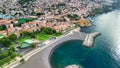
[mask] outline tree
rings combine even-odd
[[[4,52],[2,55],[3,59],[4,58],[8,56],[8,52]]]
[[[25,62],[25,59],[23,57],[20,61],[21,63]]]
[[[18,23],[23,24],[23,23],[31,21],[30,18],[20,18],[19,20],[18,18]]]
[[[10,47],[9,51],[13,51],[14,53],[15,49],[12,45],[12,47]]]
[[[8,52],[2,52],[4,53],[0,54],[0,60],[8,56]]]
[[[4,30],[7,29],[6,25],[1,25],[0,28],[0,30]]]
[[[44,13],[40,12],[35,14],[38,16],[44,15]]]
[[[3,61],[9,63],[11,61],[11,57],[9,56],[5,58],[4,57]]]
[[[71,20],[79,20],[79,16],[75,14],[71,15],[72,14],[67,14],[67,17]]]
[[[11,53],[13,54],[9,57],[14,58],[17,56],[16,53]]]
[[[22,36],[27,36],[31,35],[31,33],[27,31],[23,31]]]
[[[32,48],[36,48],[37,44],[38,43],[32,43],[31,46]]]
[[[35,1],[33,0],[18,0],[18,3],[22,4],[22,5],[31,1]]]
[[[58,32],[54,35],[59,36],[63,34],[64,33],[60,32]]]
[[[92,12],[95,14],[99,14],[103,12],[101,8],[95,8]]]
[[[2,66],[5,62],[2,60],[0,60],[0,66]]]
[[[30,36],[31,38],[35,38],[36,37],[35,34],[32,33]]]
[[[17,35],[15,34],[11,34],[11,36],[10,34],[8,38],[13,41],[15,41],[17,39]]]
[[[0,38],[0,44],[4,45],[2,46],[5,47],[9,47],[9,46],[11,43],[10,39],[5,37],[4,36],[1,40]]]
[[[46,27],[42,27],[41,30],[43,33],[48,34],[55,34],[56,32],[57,31],[51,28]]]

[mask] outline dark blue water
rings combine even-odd
[[[81,31],[89,33],[96,31],[101,32],[102,34],[102,35],[96,38],[95,42],[94,47],[90,48],[87,48],[82,45],[82,41],[76,40],[68,41],[61,44],[60,44],[61,46],[55,49],[56,50],[52,53],[50,61],[51,62],[51,66],[54,68],[64,68],[64,67],[72,64],[76,64],[81,66],[83,68],[120,68],[120,36],[119,38],[120,34],[120,11],[115,11],[105,14],[100,15],[94,18],[91,18],[95,21],[91,23],[94,25],[90,27],[81,28],[83,29]]]

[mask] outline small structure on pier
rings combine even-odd
[[[64,67],[66,68],[80,68],[80,66],[78,65],[70,65],[68,66]]]

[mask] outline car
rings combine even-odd
[[[45,44],[43,42],[37,45],[38,47],[45,46]]]

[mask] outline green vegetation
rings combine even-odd
[[[30,37],[28,36],[24,37],[23,37],[16,40],[17,42],[21,43],[28,39],[30,39]]]
[[[29,18],[20,18],[19,20],[18,18],[18,23],[22,23],[23,25],[23,23],[31,21]]]
[[[17,38],[18,37],[14,34],[12,34],[8,37],[4,37],[0,39],[0,44],[2,44],[2,47],[9,47],[11,44],[11,42],[16,40]]]
[[[1,47],[7,47],[5,48],[9,49],[4,52],[2,52],[1,48],[0,51],[0,66],[5,65],[3,64],[8,63],[18,55],[13,51],[15,51],[14,47],[17,46],[13,44],[15,44],[15,42],[23,43],[25,40],[33,38],[37,39],[41,41],[44,41],[50,38],[51,37],[55,36],[59,36],[63,33],[61,32],[55,32],[57,31],[51,28],[46,27],[42,27],[40,30],[42,31],[36,31],[31,33],[31,32],[24,31],[21,35],[21,36],[22,37],[17,39],[17,36],[14,34],[12,34],[8,37],[4,37],[0,39],[0,44],[4,45]],[[37,43],[33,43],[31,46],[32,48],[36,48]],[[24,59],[21,59],[20,62],[23,63],[24,61]]]
[[[24,36],[22,37],[29,36],[32,34],[29,32],[25,31],[24,30],[22,34],[20,35]]]
[[[102,13],[102,9],[100,8],[96,8],[92,11],[94,14],[98,14]]]
[[[9,47],[10,43],[11,45],[11,40],[9,38],[5,37],[4,37],[0,39],[0,45],[1,43],[3,47]]]
[[[64,18],[60,18],[62,19],[56,19],[58,23],[59,22],[66,22],[66,19]]]
[[[25,59],[23,57],[20,61],[21,63],[25,62]]]
[[[64,7],[66,4],[62,2],[58,3],[59,4],[55,7],[59,8]]]
[[[44,15],[44,13],[40,12],[38,13],[34,13],[38,16]]]
[[[39,43],[32,43],[31,46],[32,48],[36,48],[38,46],[35,46]]]
[[[0,10],[0,13],[5,14],[6,14],[6,12],[4,8],[1,12]]]
[[[6,25],[1,25],[0,28],[0,32],[2,30],[6,30],[7,29]]]
[[[5,65],[3,64],[8,63],[9,65],[9,62],[17,56],[15,52],[14,54],[14,50],[15,49],[11,48],[7,51],[9,52],[4,52],[0,54],[0,66]]]
[[[44,41],[53,36],[54,35],[48,35],[43,33],[39,33],[36,35],[36,39],[41,40],[39,41]]]
[[[8,35],[10,36],[8,37],[11,41],[15,41],[17,39],[17,35],[15,34],[10,34],[12,35]]]
[[[36,20],[38,18],[21,18],[17,20],[19,22],[16,24],[14,24],[14,28],[15,26],[20,27],[22,23],[23,25],[24,23]]]
[[[49,35],[49,34],[53,34],[57,33],[56,30],[52,29],[53,28],[42,27],[41,30],[41,32]]]
[[[18,1],[20,4],[24,4],[27,3],[31,1],[35,1],[33,0],[20,0]]]
[[[75,14],[71,15],[72,14],[67,14],[67,17],[71,20],[79,20],[80,17],[79,16]]]
[[[62,32],[56,32],[56,30],[50,28],[44,27],[43,28],[42,26],[41,31],[37,31],[32,33],[30,32],[25,31],[21,34],[22,38],[18,40],[17,41],[21,43],[22,42],[26,40],[31,38],[35,38],[41,41],[44,41],[53,36],[58,36],[62,35]]]
[[[62,35],[62,32],[57,32],[53,29],[45,27],[43,27],[42,26],[41,31],[29,32],[25,31],[21,34],[21,38],[16,39],[15,42],[22,43],[26,40],[29,39],[34,38],[41,41],[44,41],[50,38],[51,37],[55,36],[59,36]],[[14,44],[15,44],[15,43],[14,42]]]

